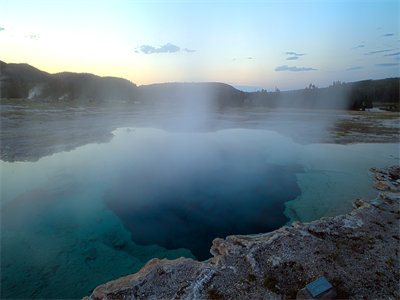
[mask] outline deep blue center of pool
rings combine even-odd
[[[105,193],[106,204],[122,221],[125,226],[131,233],[132,239],[135,243],[145,245],[156,244],[168,249],[187,248],[200,260],[209,259],[212,240],[217,237],[223,238],[229,235],[238,234],[253,234],[271,231],[284,225],[289,220],[284,214],[284,202],[295,199],[301,192],[296,183],[295,173],[301,171],[298,166],[280,166],[266,163],[258,156],[243,157],[239,153],[225,156],[217,168],[204,162],[200,165],[194,164],[193,167],[177,166],[186,169],[181,172],[156,169],[163,175],[149,172],[139,173],[133,168],[128,168],[120,174],[120,178],[114,186]]]

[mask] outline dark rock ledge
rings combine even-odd
[[[225,239],[215,238],[211,251],[214,257],[201,263],[184,257],[172,261],[164,259],[152,259],[137,273],[120,278],[97,287],[90,296],[83,299],[174,299],[178,298],[191,299],[270,299],[295,298],[297,291],[313,280],[325,276],[337,290],[338,298],[400,299],[400,272],[399,259],[400,239],[399,235],[400,203],[400,166],[381,170],[372,168],[371,172],[376,180],[375,187],[381,191],[378,197],[373,200],[356,199],[354,203],[354,210],[348,214],[330,218],[325,218],[308,223],[295,222],[291,227],[283,227],[273,232],[263,234],[240,236],[230,236]]]

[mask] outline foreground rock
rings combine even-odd
[[[175,298],[198,299],[208,298],[213,299],[248,299],[252,298],[263,299],[295,298],[297,291],[310,282],[322,276],[326,277],[336,289],[339,298],[372,298],[377,299],[400,298],[400,281],[399,251],[400,247],[399,226],[400,213],[399,209],[400,199],[398,174],[400,167],[393,167],[385,170],[371,169],[380,184],[376,187],[382,191],[376,199],[368,201],[357,199],[354,204],[355,209],[351,213],[333,218],[325,218],[309,223],[295,223],[289,227],[285,227],[270,233],[242,236],[230,236],[225,239],[215,238],[211,251],[214,257],[204,262],[198,262],[191,259],[181,258],[174,261],[154,259],[150,261],[137,273],[98,286],[87,299],[171,299]]]

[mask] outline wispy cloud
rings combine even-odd
[[[387,37],[394,36],[394,33],[385,33],[387,34],[383,34],[382,37]]]
[[[240,61],[247,60],[251,60],[255,59],[254,57],[250,56],[247,57],[233,58],[230,60],[235,61]]]
[[[366,46],[363,44],[359,44],[361,45],[358,45],[354,47],[350,48],[352,49],[356,49],[363,48]]]
[[[295,67],[297,66],[290,67],[286,65],[282,65],[284,66],[277,66],[279,67],[275,68],[275,71],[292,71],[296,72],[301,71],[309,71],[318,70],[313,68],[307,67]]]
[[[288,51],[290,52],[286,52],[286,55],[298,56],[302,56],[306,54],[302,53],[300,53],[292,52]]]
[[[178,46],[171,43],[166,44],[159,47],[155,47],[150,45],[142,45],[134,49],[135,54],[136,53],[140,53],[141,52],[145,54],[149,54],[168,53],[173,53],[180,52],[181,48]],[[192,53],[197,51],[196,50],[187,48],[182,49],[182,50],[188,53]]]
[[[353,67],[347,68],[346,71],[350,71],[363,69],[365,67],[361,66],[355,66]]]
[[[398,63],[383,63],[379,64],[376,64],[376,66],[384,67],[388,67],[397,66],[400,64]]]
[[[380,53],[389,52],[394,50],[392,49],[386,49],[384,50],[378,50],[365,53],[365,55],[372,55]]]
[[[178,52],[180,51],[180,47],[170,43],[165,44],[157,48],[149,45],[141,45],[139,48],[140,51],[146,54],[163,53],[173,53]]]
[[[286,58],[286,60],[296,60],[300,57],[296,56],[293,56]]]
[[[396,56],[400,55],[400,52],[395,52],[397,53],[386,54],[383,56]]]

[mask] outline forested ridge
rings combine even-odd
[[[66,72],[54,74],[46,73],[27,64],[8,64],[0,61],[0,87],[1,99],[21,99],[50,102],[76,102],[80,104],[119,101],[136,103],[138,102],[155,104],[160,103],[164,104],[206,100],[213,106],[219,109],[244,106],[255,106],[277,108],[282,107],[312,109],[343,109],[362,110],[379,106],[386,110],[399,111],[400,78],[390,78],[378,80],[366,80],[348,83],[335,81],[328,87],[319,88],[311,83],[303,89],[288,91],[281,91],[277,88],[273,91],[262,90],[255,92],[243,92],[227,84],[214,82],[196,83],[167,83],[138,86],[125,79],[113,77],[102,77],[86,73],[74,73]]]

